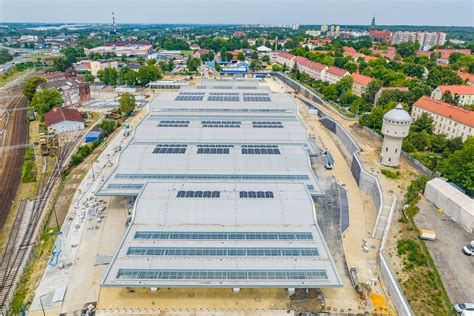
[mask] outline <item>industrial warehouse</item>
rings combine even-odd
[[[304,124],[298,116],[296,104],[288,94],[273,93],[253,80],[203,80],[200,86],[181,87],[180,91],[160,94],[149,105],[149,114],[133,131],[132,139],[121,152],[115,170],[105,180],[96,195],[103,196],[136,196],[132,219],[101,283],[102,287],[148,288],[153,292],[161,288],[232,288],[236,293],[242,288],[287,288],[290,294],[297,288],[322,288],[339,287],[343,285],[317,223],[313,198],[325,195],[310,165],[310,156],[317,153]]]

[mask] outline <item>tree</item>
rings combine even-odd
[[[99,127],[103,132],[105,137],[109,135],[117,128],[118,124],[116,120],[111,120],[105,119],[100,123]]]
[[[440,169],[444,177],[455,183],[472,195],[474,192],[474,137],[470,136],[465,142],[462,149],[456,151],[452,154],[445,160],[440,161]]]
[[[269,55],[265,55],[261,58],[262,62],[268,63],[266,64],[270,63],[270,59]]]
[[[353,73],[357,71],[357,64],[352,62],[347,62],[348,63],[344,64],[344,67],[342,67],[348,71],[348,72]]]
[[[277,64],[273,64],[272,66],[272,70],[275,71],[281,71],[282,69],[282,67],[281,66]]]
[[[155,65],[157,61],[155,60],[157,59],[150,58],[152,59],[147,59],[146,64],[146,65],[150,66]]]
[[[89,83],[92,83],[94,81],[94,77],[89,73],[87,72],[84,76],[84,80]]]
[[[434,88],[440,85],[460,85],[464,83],[461,77],[460,77],[455,73],[446,67],[436,66],[431,69],[428,76],[426,81],[428,85]]]
[[[187,62],[186,64],[189,71],[193,72],[197,71],[198,68],[201,64],[201,60],[198,58],[190,57]]]
[[[135,86],[139,84],[138,73],[135,71],[126,67],[124,67],[123,69],[122,67],[120,74],[121,74],[120,79],[121,83],[127,85],[131,86]]]
[[[329,84],[322,89],[322,94],[327,98],[331,100],[335,100],[338,98],[339,94],[337,90],[335,85],[331,84]]]
[[[30,101],[32,100],[34,95],[36,91],[36,89],[39,84],[47,82],[44,78],[40,77],[32,77],[25,82],[22,89],[24,94],[28,99]]]
[[[419,49],[419,45],[416,41],[415,43],[411,42],[406,42],[399,44],[396,50],[399,55],[404,58],[411,56],[415,56],[416,54],[416,50]]]
[[[434,123],[433,124],[433,119],[430,115],[425,112],[423,112],[421,116],[413,123],[411,127],[414,132],[425,132],[429,134],[432,134]]]
[[[3,64],[8,62],[12,60],[13,60],[13,56],[10,54],[9,54],[8,50],[4,49],[0,50],[0,64]]]
[[[448,142],[445,135],[443,134],[439,134],[437,135],[433,135],[431,139],[430,146],[431,144],[431,150],[436,153],[443,153],[447,146]]]
[[[456,52],[454,52],[449,55],[449,64],[453,64],[457,62],[460,58],[461,56],[462,58],[463,54]]]
[[[410,139],[410,141],[413,145],[418,151],[422,151],[426,149],[429,145],[430,135],[425,131],[421,131],[423,132],[415,133],[411,133],[408,138]]]
[[[442,100],[450,104],[457,105],[459,105],[459,96],[460,95],[456,94],[453,96],[450,91],[446,91],[442,96]]]
[[[221,69],[221,68],[220,64],[216,61],[214,63],[214,68],[218,73]]]
[[[375,96],[376,94],[383,85],[383,83],[379,80],[374,80],[369,83],[369,84],[366,91],[363,95],[364,100],[369,104],[374,104]]]
[[[150,65],[148,66],[142,66],[139,70],[137,76],[138,81],[140,85],[144,86],[148,84],[148,83],[158,79],[161,79],[162,77],[161,71],[159,67],[155,65]]]
[[[34,109],[39,115],[41,120],[43,120],[43,115],[47,112],[56,107],[62,106],[63,102],[63,96],[59,91],[51,89],[47,89],[36,92],[34,95],[31,102],[31,105]]]
[[[342,77],[336,84],[336,87],[337,91],[339,94],[340,95],[346,92],[347,91],[351,90],[353,83],[353,79],[352,77],[347,75],[347,76]]]
[[[243,61],[245,60],[245,56],[243,52],[239,52],[237,56],[237,58],[239,61]]]
[[[104,68],[106,69],[99,70],[97,74],[97,76],[102,83],[106,85],[116,85],[118,80],[118,73],[116,69],[112,68]]]
[[[449,139],[448,138],[446,150],[450,153],[452,153],[458,150],[462,149],[463,145],[463,140],[461,136]]]
[[[122,94],[119,100],[119,105],[118,112],[121,113],[126,116],[130,115],[135,109],[136,105],[135,97],[131,94],[127,92]]]

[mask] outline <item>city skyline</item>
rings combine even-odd
[[[0,0],[0,22],[63,23],[111,23],[111,12],[115,11],[117,23],[123,24],[239,24],[323,24],[368,25],[372,17],[376,15],[377,25],[397,25],[474,26],[472,1],[459,0],[454,2],[421,0],[413,1],[379,1],[369,0],[350,2],[343,0],[333,1],[319,0],[315,1],[303,0],[288,1],[282,0],[271,1],[265,0],[255,3],[249,0],[229,0],[225,1],[202,0],[197,7],[195,1],[183,0],[176,2],[169,0],[154,1],[148,0],[136,0],[132,8],[128,0],[94,2],[87,0],[69,0],[66,5],[60,0],[33,1],[29,0]],[[254,10],[248,10],[251,5]]]

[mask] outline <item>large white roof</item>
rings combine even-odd
[[[305,126],[298,116],[296,105],[289,95],[272,93],[254,81],[224,80],[211,81],[202,81],[201,87],[188,87],[177,92],[161,94],[150,103],[148,116],[134,129],[131,141],[121,153],[115,170],[98,191],[98,195],[133,195],[137,197],[131,224],[102,282],[102,286],[161,287],[326,287],[343,286],[317,224],[312,197],[324,194],[311,168],[309,155],[315,152]]]

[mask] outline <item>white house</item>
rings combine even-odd
[[[54,108],[54,109],[44,114],[45,123],[48,129],[48,133],[57,133],[68,132],[72,131],[81,130],[85,128],[84,121],[80,112],[75,109],[63,108]]]

